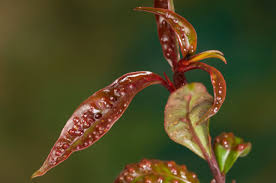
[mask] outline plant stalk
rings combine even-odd
[[[216,159],[215,155],[212,148],[210,148],[211,150],[211,155],[209,155],[204,147],[201,142],[195,131],[193,126],[189,117],[189,113],[187,113],[186,119],[193,137],[194,140],[197,144],[201,150],[205,159],[207,162],[209,166],[214,178],[216,182],[214,183],[225,183],[225,176],[221,173],[217,162]],[[209,136],[209,142],[211,145],[211,139]],[[189,101],[187,107],[189,110]]]

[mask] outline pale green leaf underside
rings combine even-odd
[[[193,135],[197,136],[200,141],[202,145],[206,150],[209,155],[211,154],[211,145],[209,141],[209,121],[196,125],[199,120],[212,106],[213,102],[213,98],[207,91],[204,85],[200,83],[190,83],[178,89],[173,93],[170,96],[167,103],[165,111],[165,129],[170,138],[174,141],[184,146],[185,146],[204,159],[205,159],[197,143],[194,139]],[[191,126],[196,134],[193,134],[190,128]],[[190,120],[187,119],[189,116]]]

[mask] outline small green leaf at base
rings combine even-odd
[[[140,162],[135,164],[131,164],[127,165],[123,171],[120,174],[115,181],[115,183],[199,183],[199,179],[198,181],[196,174],[192,173],[187,170],[186,166],[182,165],[177,165],[175,162],[171,161],[165,162],[167,161],[153,160],[149,160],[145,159]]]
[[[219,166],[221,172],[225,174],[229,171],[238,158],[239,157],[243,157],[247,155],[250,152],[251,148],[251,143],[246,142],[242,139],[238,137],[234,136],[234,134],[232,133],[222,133],[222,134],[215,138],[214,146],[214,150]]]
[[[211,151],[211,144],[209,138],[209,120],[199,124],[197,123],[201,118],[212,106],[213,102],[213,98],[207,91],[204,85],[200,83],[191,83],[183,86],[170,95],[165,110],[165,129],[169,137],[175,142],[185,146],[204,159],[205,159],[204,155],[199,145],[200,143],[205,150],[210,157]]]

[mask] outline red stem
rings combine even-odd
[[[189,113],[187,113],[186,119],[189,126],[190,131],[192,134],[194,140],[197,144],[201,150],[201,153],[202,151],[204,157],[208,164],[216,182],[214,183],[225,183],[225,176],[221,173],[217,162],[216,159],[215,155],[212,148],[210,148],[211,150],[211,155],[209,155],[204,147],[201,142],[196,133],[192,124],[190,120]],[[187,107],[187,111],[189,111],[189,103],[188,101]],[[209,135],[209,144],[211,144],[211,138]]]
[[[164,73],[165,77],[165,81],[161,76],[159,76],[159,80],[162,82],[160,84],[163,86],[171,93],[176,90],[175,89],[175,88],[173,84],[169,79],[167,75]]]

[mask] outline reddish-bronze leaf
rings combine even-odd
[[[134,10],[136,10],[143,11],[153,13],[162,16],[171,26],[175,32],[178,39],[178,41],[180,45],[181,51],[183,57],[184,59],[187,55],[191,55],[195,53],[197,45],[197,35],[195,30],[193,26],[184,18],[170,10],[158,8],[144,7],[139,7]]]
[[[175,162],[171,161],[165,162],[167,161],[153,160],[149,160],[145,159],[140,162],[135,164],[131,164],[127,165],[123,171],[120,174],[115,181],[115,183],[199,183],[199,181],[196,175],[197,174],[191,173],[193,172],[188,171],[185,165],[177,165]]]
[[[171,28],[170,24],[168,24],[162,16],[156,15],[157,28],[158,32],[159,39],[161,44],[164,56],[173,69],[176,65],[178,60],[180,59],[178,42],[177,41],[176,36],[173,29]],[[154,7],[157,8],[167,9],[173,11],[174,11],[174,7],[173,2],[172,0],[154,0]]]
[[[189,61],[183,60],[179,62],[178,72],[184,72],[195,69],[201,69],[209,73],[213,87],[214,97],[214,101],[212,106],[202,117],[198,123],[204,122],[205,121],[209,118],[216,114],[218,112],[224,101],[226,96],[226,84],[223,75],[215,68],[206,64],[201,62],[197,62],[189,63]]]
[[[133,97],[141,90],[151,85],[161,83],[161,85],[164,81],[160,76],[151,72],[143,71],[126,74],[119,78],[110,85],[96,92],[81,104],[76,110],[67,122],[62,131],[57,141],[54,145],[47,158],[40,169],[33,174],[32,178],[43,175],[49,170],[68,158],[72,152],[84,149],[92,145],[103,136],[122,115],[130,103]]]

